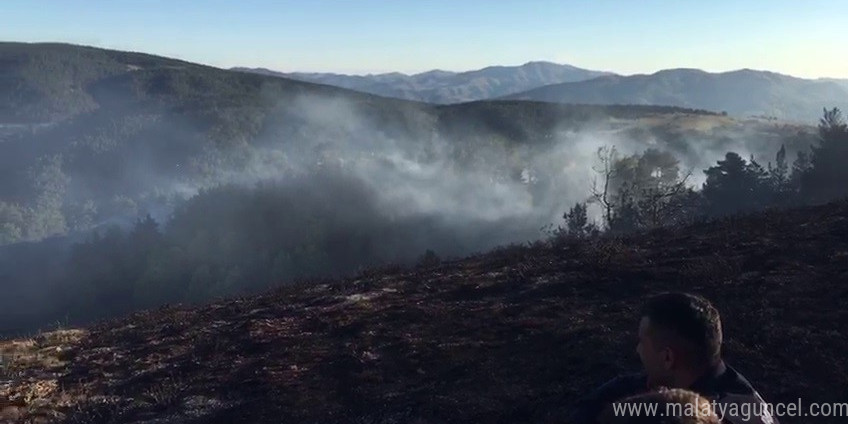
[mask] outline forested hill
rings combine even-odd
[[[26,43],[0,42],[0,94],[0,124],[20,124],[54,122],[105,107],[118,100],[168,99],[183,102],[206,100],[229,100],[228,107],[247,106],[249,99],[256,99],[261,82],[271,78],[251,78],[203,65],[143,53],[127,52],[58,43]],[[317,85],[279,79],[289,90],[298,88],[320,92],[327,90]]]
[[[262,140],[275,142],[316,135],[320,127],[304,120],[321,112],[303,110],[296,99],[319,98],[349,102],[367,116],[404,127],[411,123],[403,117],[416,115],[423,105],[377,97],[332,87],[284,79],[232,72],[155,56],[59,44],[2,43],[0,51],[0,149],[0,243],[37,239],[83,229],[122,216],[136,217],[140,208],[157,211],[177,192],[185,194],[212,180],[222,181],[211,175],[239,168],[231,163],[241,158]]]

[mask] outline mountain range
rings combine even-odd
[[[608,74],[604,72],[541,61],[534,61],[518,66],[490,66],[482,69],[463,72],[436,70],[410,75],[396,72],[391,73],[362,75],[348,75],[333,73],[283,73],[261,68],[232,68],[233,70],[256,73],[336,86],[378,95],[438,104],[456,103],[488,99],[524,91],[547,85],[568,82],[580,81]]]
[[[844,81],[812,80],[802,79],[771,72],[746,69],[731,72],[711,73],[695,69],[672,69],[645,75],[624,76],[610,75],[583,81],[544,86],[521,93],[505,96],[501,98],[516,100],[530,100],[563,103],[608,104],[653,104],[695,108],[726,112],[736,116],[763,116],[812,122],[821,115],[823,107],[839,107],[844,110],[848,104],[848,87]]]
[[[685,68],[663,70],[655,73],[626,76],[547,62],[530,62],[520,66],[495,66],[460,73],[435,70],[413,75],[391,73],[361,76],[326,73],[282,73],[259,68],[232,68],[241,71],[259,73],[336,86],[383,96],[441,104],[496,99],[529,100],[573,104],[617,104],[673,106],[722,112],[739,117],[759,116],[814,123],[826,106],[848,109],[848,79],[803,79],[772,72],[747,69],[717,73]]]

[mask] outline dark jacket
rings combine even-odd
[[[721,361],[717,366],[713,368],[686,389],[696,392],[714,402],[716,413],[723,418],[722,422],[729,424],[780,424],[776,418],[768,415],[769,410],[761,397],[745,377]],[[643,374],[630,374],[617,377],[604,384],[577,402],[568,422],[572,424],[595,424],[598,416],[608,403],[633,395],[649,391],[647,384],[647,377]],[[743,408],[743,403],[751,403]]]

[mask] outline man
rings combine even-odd
[[[632,396],[621,401],[617,401],[604,410],[599,421],[603,424],[720,424],[719,418],[715,413],[709,400],[691,391],[683,389],[662,389],[648,393]]]
[[[639,326],[639,342],[636,349],[644,368],[644,373],[615,377],[578,402],[569,422],[573,424],[596,424],[599,415],[608,404],[616,400],[662,387],[687,389],[706,397],[715,403],[716,412],[724,423],[779,424],[769,413],[769,409],[758,393],[744,377],[722,360],[721,354],[722,332],[719,313],[711,303],[702,297],[685,293],[663,293],[650,298],[643,309]]]

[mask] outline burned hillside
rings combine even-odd
[[[223,300],[200,308],[172,307],[150,310],[81,330],[68,330],[2,343],[3,365],[0,393],[7,422],[38,422],[137,423],[322,422],[359,423],[562,422],[575,398],[613,375],[639,366],[634,350],[638,307],[646,295],[663,290],[687,290],[713,299],[723,316],[726,359],[755,383],[768,402],[843,402],[847,395],[848,311],[843,307],[848,295],[848,201],[819,206],[733,217],[678,229],[659,229],[637,235],[514,246],[456,261],[431,263],[414,268],[374,269],[350,279],[314,282],[257,296]],[[841,421],[845,417],[782,418],[783,423]]]

